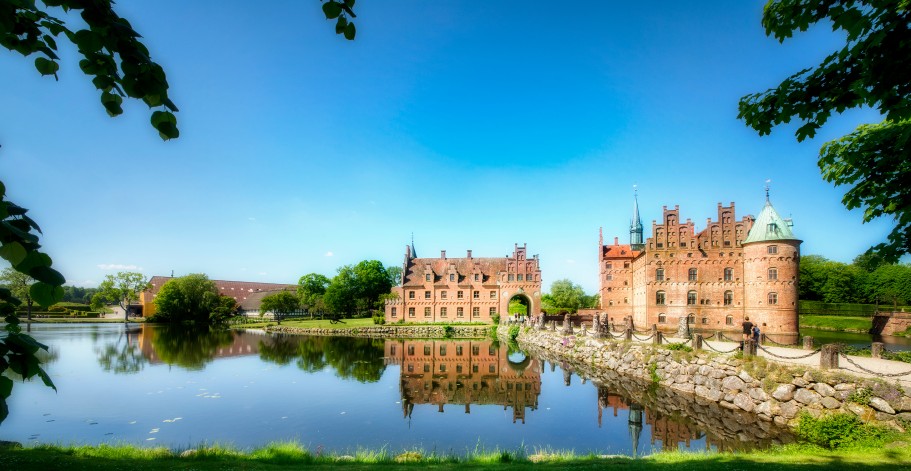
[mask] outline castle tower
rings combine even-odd
[[[644,246],[643,239],[643,227],[639,213],[637,195],[637,190],[634,190],[634,199],[633,214],[630,226],[630,245],[633,250],[642,250]]]
[[[801,241],[795,237],[792,229],[793,221],[782,219],[769,201],[767,189],[766,203],[743,242],[744,258],[744,314],[765,333],[780,334],[798,334],[798,269]]]

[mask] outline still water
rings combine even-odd
[[[735,449],[762,446],[784,439],[774,430],[741,430],[756,420],[733,415],[711,403],[693,413],[694,400],[633,382],[595,384],[573,375],[572,366],[557,364],[490,340],[391,340],[273,335],[256,332],[195,332],[152,326],[36,324],[31,335],[52,347],[46,368],[59,389],[57,393],[38,382],[16,383],[10,402],[10,415],[0,426],[0,439],[31,443],[127,443],[184,448],[219,442],[245,448],[294,439],[311,448],[347,452],[360,448],[397,450],[414,449],[460,454],[477,449],[574,450],[579,453],[644,454],[661,449]],[[730,430],[714,430],[705,424],[714,424]]]

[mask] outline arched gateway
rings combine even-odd
[[[508,316],[509,301],[514,298],[523,299],[531,316],[540,312],[541,272],[537,255],[528,258],[526,244],[521,247],[516,244],[512,255],[500,258],[474,257],[470,249],[464,258],[448,258],[444,249],[438,258],[418,258],[413,244],[407,246],[403,266],[401,285],[393,288],[394,299],[387,300],[385,307],[385,319],[387,323],[400,322],[490,322],[498,316],[503,322]]]

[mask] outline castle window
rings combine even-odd
[[[665,292],[663,291],[657,291],[656,294],[656,305],[664,305],[666,300],[665,297]]]
[[[510,282],[514,281],[514,274],[508,274],[508,281]]]
[[[393,318],[397,316],[396,309],[394,306],[392,309],[391,307],[391,317],[393,317]]]
[[[440,372],[445,372],[446,370],[446,364],[440,364]]]
[[[423,349],[425,357],[431,355],[432,350],[430,345],[424,345],[424,349]]]
[[[770,292],[768,295],[768,304],[771,305],[777,305],[778,303],[778,297],[776,292]]]
[[[697,301],[697,295],[696,291],[689,291],[687,294],[687,305],[695,305]]]
[[[457,292],[457,299],[463,299],[464,297],[464,292],[460,290],[458,291]]]
[[[610,269],[612,268],[612,264],[611,262],[607,262],[605,266],[606,269]]]
[[[661,242],[659,242],[656,244],[658,249],[663,248],[663,243]]]
[[[473,299],[479,299],[480,297],[479,291],[473,291]]]
[[[479,365],[475,364],[476,365],[472,365],[472,372],[474,373],[478,373],[479,371]],[[477,390],[477,383],[473,383],[475,384],[473,385]]]
[[[447,347],[445,344],[441,344],[439,348],[439,353],[441,356],[445,356],[447,352]]]
[[[768,280],[770,281],[774,281],[778,279],[778,273],[777,268],[769,268],[768,271]]]
[[[489,310],[489,315],[492,316],[496,314],[496,308],[494,307],[490,307]]]
[[[767,226],[767,231],[771,233],[777,233],[778,231],[778,227],[776,223],[769,223]]]
[[[472,355],[474,356],[478,356],[480,351],[479,346],[475,345],[473,345],[472,348]]]
[[[458,365],[456,365],[456,372],[458,373],[462,373],[463,369],[462,365],[460,364]]]
[[[496,299],[496,291],[493,290],[489,292],[489,295],[490,299]]]
[[[457,310],[457,317],[461,318],[464,317],[464,310],[462,307],[458,307]]]
[[[476,318],[480,317],[480,308],[478,307],[473,307],[472,314],[472,316]]]
[[[410,307],[408,313],[410,318],[411,317],[415,317],[415,309],[414,307]]]
[[[517,277],[517,281],[523,281],[523,276],[522,274],[518,274]]]
[[[729,267],[724,269],[724,281],[733,281],[733,269]]]
[[[630,267],[630,263],[628,262],[624,262],[624,268],[628,268]]]
[[[726,247],[730,247],[731,245],[731,241],[729,240],[724,240],[723,244],[725,248]]]
[[[688,271],[688,281],[697,281],[697,273],[698,273],[696,268],[690,268]]]
[[[440,317],[447,317],[447,307],[441,307],[440,310]]]
[[[431,282],[431,276],[428,272],[428,274],[425,274],[425,281],[429,282],[430,280]]]
[[[703,325],[708,324],[708,318],[706,317],[702,317],[701,320],[701,322]]]
[[[427,363],[426,362],[423,366],[424,373],[429,372],[430,368],[430,365]]]
[[[425,291],[425,294],[424,299],[431,299],[431,292],[429,291]]]
[[[429,307],[425,307],[424,310],[424,316],[426,317],[430,317],[431,315],[431,308]]]
[[[455,274],[451,273],[449,276],[449,280],[450,282],[455,281]]]
[[[613,305],[613,300],[611,300],[609,301],[609,305],[613,306],[611,305]]]
[[[734,325],[733,318],[732,314],[725,317],[725,324],[730,326]]]
[[[664,313],[660,313],[658,316],[658,323],[664,324],[665,322],[666,324],[666,316]]]
[[[479,274],[474,274],[474,281],[479,281]]]
[[[409,345],[408,348],[408,355],[409,355],[413,356],[415,353],[414,345]]]
[[[732,305],[733,301],[733,292],[731,291],[725,291],[723,296],[723,304],[727,306]]]
[[[770,254],[777,254],[778,252],[778,250],[777,245],[771,245],[767,247],[767,253]]]
[[[409,299],[415,299],[415,291],[409,291]]]
[[[613,280],[612,279],[612,274],[607,274],[606,276],[606,280],[609,281]]]
[[[447,299],[447,291],[441,291],[440,295],[441,299]]]
[[[462,356],[463,352],[463,346],[459,345],[457,345],[456,348],[456,356]]]
[[[658,268],[655,273],[655,277],[656,281],[663,281],[664,279],[664,269],[662,268]]]
[[[628,298],[625,297],[624,300],[624,304],[628,304]]]
[[[695,314],[691,313],[690,312],[687,316],[687,323],[690,324],[695,324]]]

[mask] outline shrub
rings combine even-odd
[[[453,326],[449,325],[445,325],[441,328],[443,329],[444,338],[452,338],[455,330]]]
[[[491,315],[491,319],[493,324],[498,325],[500,322],[500,315],[497,313],[493,313],[495,314]]]
[[[381,325],[385,324],[385,317],[382,315],[374,315],[372,318],[374,324],[377,325]]]
[[[831,449],[854,447],[873,447],[880,446],[890,439],[894,432],[883,427],[863,423],[859,418],[851,414],[838,413],[819,418],[815,418],[806,413],[802,413],[795,431],[798,437],[807,442]]]
[[[60,313],[64,313],[67,312],[67,308],[64,306],[58,305],[54,305],[50,307],[49,307],[47,311],[50,312]]]
[[[869,388],[861,387],[852,392],[847,398],[848,400],[857,404],[864,405],[869,405],[871,399],[873,395],[873,391]]]
[[[667,345],[666,347],[668,350],[677,351],[691,352],[693,351],[692,347],[688,346],[683,343],[672,343]]]
[[[520,331],[520,329],[518,325],[512,325],[509,329],[508,335],[510,340],[515,341]]]

